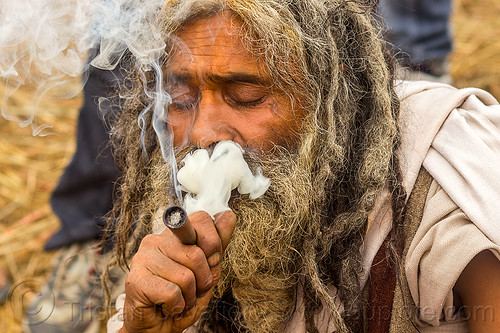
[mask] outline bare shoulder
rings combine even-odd
[[[476,255],[466,267],[455,284],[454,290],[459,297],[467,316],[470,329],[472,333],[483,332],[500,332],[500,261],[490,250],[485,250]]]

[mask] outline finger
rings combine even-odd
[[[210,290],[214,282],[212,273],[210,269],[209,264],[204,251],[200,247],[196,246],[185,246],[181,252],[173,253],[172,255],[172,259],[191,270],[193,273],[195,278],[196,294],[198,296],[204,294]]]
[[[193,306],[197,295],[207,292],[213,286],[213,277],[204,252],[200,247],[181,244],[179,240],[167,229],[161,235],[148,235],[143,239],[140,250],[132,260],[131,267],[135,267],[136,264],[143,266],[153,274],[175,283],[179,285],[185,298],[187,308]]]
[[[197,237],[197,245],[203,250],[208,261],[210,265],[214,257],[220,257],[222,250],[222,245],[221,240],[217,231],[215,227],[214,222],[210,215],[204,211],[200,211],[190,215],[189,218],[192,224],[196,231]]]
[[[216,215],[215,216],[215,222],[214,224],[218,233],[220,240],[221,238],[222,248],[224,252],[230,240],[235,228],[236,222],[236,216],[233,211],[227,210],[229,211],[222,212]]]
[[[181,291],[183,296],[186,309],[192,308],[196,304],[197,285],[197,281],[195,273],[190,269],[176,262],[172,261],[168,264],[168,268],[161,270],[157,275],[165,280],[169,281],[175,284],[179,287]],[[212,278],[210,272],[207,273],[210,278],[208,284],[206,281],[202,286],[203,290],[209,289],[212,285]]]
[[[153,308],[157,306],[161,306],[164,315],[173,315],[180,314],[185,308],[185,302],[180,287],[176,284],[154,275],[143,272],[130,272],[125,284],[126,300],[134,310]]]
[[[172,317],[172,321],[174,329],[177,329],[180,333],[186,327],[190,326],[200,318],[205,311],[212,297],[212,293],[208,293],[204,295],[197,298],[197,302],[196,306],[188,310],[183,312],[182,315]]]

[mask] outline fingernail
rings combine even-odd
[[[207,261],[210,267],[212,267],[217,266],[220,262],[220,253],[216,252],[207,258]]]

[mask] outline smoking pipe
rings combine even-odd
[[[191,223],[188,217],[187,213],[182,207],[178,206],[171,206],[166,209],[163,215],[163,221],[166,226],[170,229],[183,244],[188,245],[195,245],[197,238],[196,232]]]

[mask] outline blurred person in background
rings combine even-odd
[[[116,96],[117,85],[122,81],[122,70],[121,65],[112,71],[98,69],[90,65],[87,79],[84,85],[83,92],[84,101],[80,109],[77,125],[76,150],[51,197],[51,207],[61,223],[61,227],[45,244],[45,250],[58,250],[54,259],[53,270],[47,282],[35,296],[27,310],[23,322],[23,331],[37,333],[48,332],[97,332],[99,328],[98,324],[90,325],[95,317],[102,314],[94,311],[103,304],[104,293],[100,281],[101,263],[107,260],[106,249],[97,245],[103,234],[106,214],[112,206],[114,195],[114,184],[120,175],[114,163],[109,143],[109,130],[107,123],[119,108],[120,100]]]
[[[449,55],[452,49],[452,41],[451,28],[449,23],[452,5],[452,0],[380,0],[378,11],[380,18],[387,29],[386,36],[388,44],[399,64],[398,77],[402,79],[436,81],[451,84],[452,79],[449,73]]]

